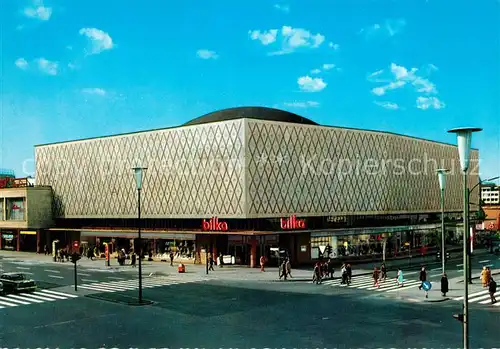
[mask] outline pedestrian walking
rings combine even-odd
[[[491,304],[492,304],[496,303],[496,299],[495,294],[497,290],[497,285],[495,281],[494,281],[492,277],[490,277],[489,286],[489,292],[491,300]]]
[[[333,261],[330,259],[329,259],[327,264],[328,270],[328,272],[330,279],[333,279],[334,274],[334,270]]]
[[[348,284],[348,274],[347,269],[345,264],[342,264],[341,269],[341,273],[342,279],[341,284]]]
[[[481,272],[481,279],[482,285],[485,289],[488,285],[488,280],[489,282],[487,268],[485,267],[484,266]]]
[[[262,272],[266,271],[264,270],[265,262],[265,258],[266,257],[262,256],[260,258],[260,271]]]
[[[449,284],[446,273],[443,273],[441,280],[441,292],[443,297],[446,297],[446,293],[450,292],[449,291]]]
[[[314,267],[313,274],[313,283],[320,284],[322,280],[321,275],[321,270],[319,262],[317,262]]]
[[[403,271],[399,268],[398,267],[397,279],[397,283],[399,287],[404,287],[404,278]]]
[[[423,268],[421,269],[419,279],[421,283],[419,287],[419,290],[421,290],[423,286],[423,284],[426,280],[427,282],[426,275],[427,275],[426,272],[425,267],[421,267]]]
[[[170,266],[172,266],[173,268],[174,254],[171,250],[169,255],[170,261]]]
[[[379,278],[380,274],[378,269],[379,268],[375,267],[372,275],[374,280],[374,287],[380,288],[379,282]]]
[[[129,252],[131,253],[131,265],[132,267],[136,267],[136,263],[137,257],[136,253],[133,251]]]
[[[350,264],[347,264],[346,268],[347,276],[347,284],[348,286],[351,282],[352,278],[352,269]]]
[[[209,258],[209,271],[215,271],[214,268],[214,260],[212,255],[210,255]]]
[[[291,263],[289,258],[287,258],[285,262],[285,265],[286,271],[288,275],[288,276],[292,277],[291,272]],[[286,280],[286,277],[285,278]]]
[[[385,283],[387,276],[387,271],[385,263],[382,263],[380,270],[381,272],[381,280],[382,278]]]

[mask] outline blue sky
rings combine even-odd
[[[0,167],[14,169],[19,177],[33,170],[33,145],[38,144],[178,125],[202,114],[234,106],[259,105],[289,110],[327,125],[383,130],[457,144],[455,137],[445,131],[450,128],[470,125],[484,128],[483,132],[474,136],[473,145],[481,150],[481,170],[483,178],[500,175],[500,2],[496,0],[467,1],[433,0],[361,0],[255,1],[248,3],[237,1],[172,1],[60,0],[44,1],[2,0],[0,5],[1,65],[1,140]]]

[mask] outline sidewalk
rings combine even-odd
[[[266,267],[264,272],[260,272],[260,268],[249,268],[248,266],[232,265],[226,265],[222,267],[214,266],[215,271],[210,271],[208,276],[213,279],[251,280],[256,281],[275,281],[279,280],[279,269],[276,267]],[[36,261],[48,264],[55,264],[64,266],[73,267],[72,262],[54,262],[51,255],[38,254],[29,252],[0,251],[0,263],[3,257],[9,260]],[[77,262],[78,268],[83,268],[105,270],[115,270],[135,272],[137,269],[131,268],[129,260],[125,266],[120,266],[116,259],[111,259],[109,268],[104,259],[98,259],[90,260],[84,257]],[[144,275],[152,274],[156,276],[178,274],[177,267],[179,263],[175,263],[172,267],[168,262],[157,262],[143,261],[142,264]],[[292,269],[292,278],[286,280],[292,282],[303,281],[312,281],[312,268],[310,269]],[[185,264],[186,275],[206,275],[206,265],[202,264]],[[361,275],[371,274],[372,270],[368,270],[355,268],[353,271],[353,277]],[[335,269],[335,279],[340,278],[338,268]]]

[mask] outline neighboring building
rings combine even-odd
[[[483,183],[481,186],[481,199],[485,205],[500,205],[500,185],[496,185],[495,183]]]
[[[17,179],[13,177],[13,173],[8,175],[4,172],[0,174],[0,249],[6,250],[27,251],[39,252],[40,246],[44,245],[40,240],[42,236],[46,236],[45,229],[49,228],[53,226],[52,213],[52,189],[49,187],[36,187],[31,184],[28,178]]]
[[[137,195],[132,168],[138,165],[147,167],[142,197],[143,237],[154,252],[162,253],[173,245],[184,255],[200,259],[207,246],[213,246],[212,252],[234,255],[238,263],[255,265],[260,255],[271,256],[271,249],[287,248],[293,262],[302,263],[319,258],[327,246],[332,247],[332,257],[366,258],[382,254],[382,240],[387,240],[387,253],[392,256],[409,247],[414,249],[433,244],[429,237],[440,230],[440,193],[435,170],[439,167],[458,168],[458,152],[456,146],[384,132],[322,126],[300,116],[276,109],[250,107],[228,109],[212,113],[193,120],[179,127],[35,146],[37,184],[53,187],[55,227],[49,230],[49,239],[59,239],[63,245],[75,240],[101,248],[104,242],[111,242],[115,248],[129,248],[137,234]],[[448,177],[445,200],[446,220],[453,223],[461,218],[463,193],[460,171],[452,171]],[[478,176],[472,173],[469,177],[471,187],[478,182]],[[472,150],[472,162],[477,162],[478,150]]]

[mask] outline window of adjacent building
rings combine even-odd
[[[25,220],[25,205],[24,198],[8,198],[6,201],[7,215],[6,219],[9,220],[21,220],[19,221]]]

